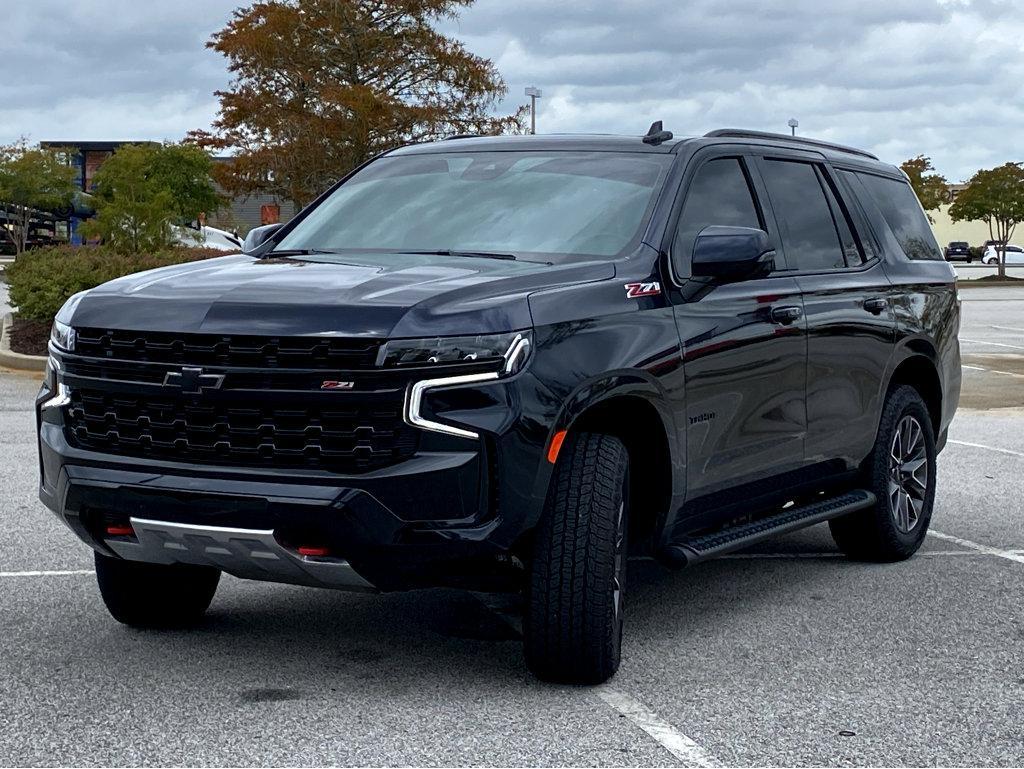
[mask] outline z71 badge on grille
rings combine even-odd
[[[647,296],[659,295],[661,293],[660,282],[652,281],[654,282],[641,282],[625,284],[627,298],[637,298]]]
[[[354,388],[356,382],[350,381],[342,381],[328,380],[322,382],[321,390],[350,390]]]

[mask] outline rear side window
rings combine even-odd
[[[690,276],[690,261],[695,240],[700,231],[711,225],[759,228],[763,226],[741,159],[733,157],[716,159],[706,162],[700,167],[690,183],[672,247],[673,265],[677,276],[682,278]]]
[[[844,268],[848,265],[846,251],[850,250],[850,264],[859,264],[861,259],[849,225],[844,214],[830,203],[834,196],[815,164],[794,161],[766,160],[764,164],[764,179],[780,228],[788,265],[797,270],[808,271]]]
[[[944,258],[925,215],[911,187],[908,182],[862,173],[856,174],[866,188],[895,236],[907,257],[916,260],[940,260]]]

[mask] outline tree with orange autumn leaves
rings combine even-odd
[[[442,35],[436,22],[454,18],[460,8],[471,5],[474,0],[267,0],[236,11],[231,21],[206,44],[227,57],[233,78],[227,91],[217,91],[221,109],[211,131],[193,131],[189,139],[208,149],[233,152],[233,161],[218,165],[217,179],[230,194],[268,193],[304,205],[354,167],[378,153],[401,144],[431,140],[462,133],[492,134],[522,131],[527,107],[510,116],[493,117],[492,110],[508,91],[492,62],[468,52],[460,42]]]

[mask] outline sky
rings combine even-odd
[[[722,126],[786,132],[790,117],[800,120],[799,134],[866,147],[891,163],[925,153],[951,182],[967,179],[976,169],[1024,159],[1024,0],[480,0],[443,28],[474,52],[493,60],[510,88],[503,112],[528,101],[522,90],[532,84],[544,92],[538,108],[538,132],[596,132],[640,134],[657,118],[678,136],[697,135]],[[0,144],[25,136],[31,140],[180,140],[189,129],[208,127],[218,111],[214,91],[229,84],[225,61],[203,45],[221,27],[241,0],[0,0],[5,31],[0,38]]]

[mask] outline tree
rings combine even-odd
[[[221,108],[212,133],[197,130],[189,136],[203,146],[235,152],[233,161],[218,169],[218,180],[231,194],[271,193],[302,206],[354,167],[381,151],[401,144],[435,139],[456,133],[497,133],[523,130],[525,106],[512,116],[494,117],[489,112],[508,90],[491,62],[468,52],[461,43],[441,35],[434,23],[455,17],[459,8],[470,5],[474,0],[267,0],[236,11],[228,25],[207,44],[227,58],[233,77],[229,90],[217,92]]]
[[[0,147],[0,207],[5,209],[8,228],[3,230],[13,240],[16,256],[27,250],[31,224],[40,212],[49,212],[66,208],[70,203],[75,190],[75,169],[68,164],[65,156],[61,151],[30,148],[24,139],[13,144]]]
[[[909,178],[912,187],[926,212],[937,209],[948,200],[948,183],[945,177],[935,172],[930,157],[920,155],[902,163],[900,167]],[[928,220],[933,221],[929,213]]]
[[[953,221],[981,220],[988,225],[991,239],[996,241],[999,258],[998,273],[1000,278],[1005,278],[1005,246],[1009,241],[1017,224],[1024,220],[1024,167],[1019,163],[1007,163],[996,168],[978,171],[969,181],[966,189],[959,193],[949,212]]]
[[[121,146],[100,168],[94,177],[96,216],[83,225],[83,233],[88,237],[99,237],[120,253],[138,253],[166,248],[174,242],[172,225],[197,220],[200,214],[215,211],[223,203],[212,183],[212,161],[205,151],[195,146],[182,144],[140,144]]]

